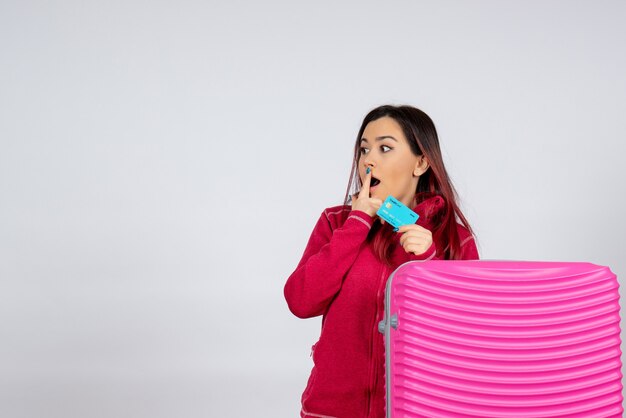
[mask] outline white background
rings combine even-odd
[[[309,349],[319,336],[320,317],[303,321],[290,314],[282,293],[285,281],[298,262],[316,220],[325,207],[341,204],[349,176],[352,149],[361,120],[370,109],[384,103],[416,105],[430,115],[438,128],[447,167],[460,194],[463,209],[477,233],[481,258],[591,262],[609,266],[622,279],[626,275],[624,165],[626,118],[626,3],[618,1],[378,1],[328,2],[72,1],[4,1],[0,10],[0,417],[295,417],[312,363]]]

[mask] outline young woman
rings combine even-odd
[[[312,233],[300,262],[285,284],[284,294],[291,313],[303,319],[323,315],[320,340],[311,348],[314,365],[302,396],[301,418],[322,417],[355,418],[385,417],[384,366],[384,341],[376,326],[384,314],[383,298],[386,279],[399,265],[412,260],[449,259],[479,259],[471,227],[459,209],[455,191],[444,166],[435,127],[429,116],[415,107],[386,105],[374,109],[366,115],[356,140],[352,170],[343,205],[328,208],[323,211]],[[416,224],[401,226],[397,232],[375,214],[385,199],[390,194],[415,211],[420,216]],[[353,179],[358,181],[360,191],[348,197]]]

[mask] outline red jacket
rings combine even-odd
[[[376,418],[385,416],[384,348],[383,337],[378,331],[377,325],[384,315],[384,291],[386,280],[397,266],[412,260],[440,259],[436,242],[423,254],[418,256],[405,252],[399,242],[401,234],[397,233],[392,258],[393,268],[388,267],[376,259],[370,244],[365,241],[375,219],[363,211],[353,210],[347,204],[324,209],[312,233],[300,262],[285,284],[284,294],[291,313],[303,319],[323,315],[320,339],[312,348],[314,366],[301,399],[302,405],[301,417]],[[431,216],[443,209],[443,198],[436,196],[421,202],[413,210],[421,216],[416,223],[432,231]],[[462,259],[478,259],[478,252],[473,238],[465,227],[458,225],[461,242]]]

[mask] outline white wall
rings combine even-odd
[[[319,336],[320,318],[300,321],[288,311],[282,292],[285,281],[298,262],[316,219],[325,207],[341,203],[349,175],[352,145],[363,117],[371,108],[386,103],[415,105],[428,113],[437,124],[447,166],[462,197],[463,207],[477,233],[482,258],[586,261],[609,266],[622,279],[626,275],[624,203],[626,106],[625,3],[618,1],[479,1],[325,2],[73,1],[7,1],[0,3],[0,412],[2,417],[293,417],[298,415],[300,396],[311,368],[310,346]]]

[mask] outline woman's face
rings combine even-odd
[[[399,124],[392,117],[382,117],[367,124],[360,142],[360,154],[358,166],[359,174],[362,184],[366,174],[366,167],[372,167],[372,181],[370,187],[370,197],[375,197],[384,201],[390,194],[408,206],[412,205],[419,177],[429,167],[424,156],[416,156],[412,153],[408,142]],[[378,185],[375,179],[379,179]]]

